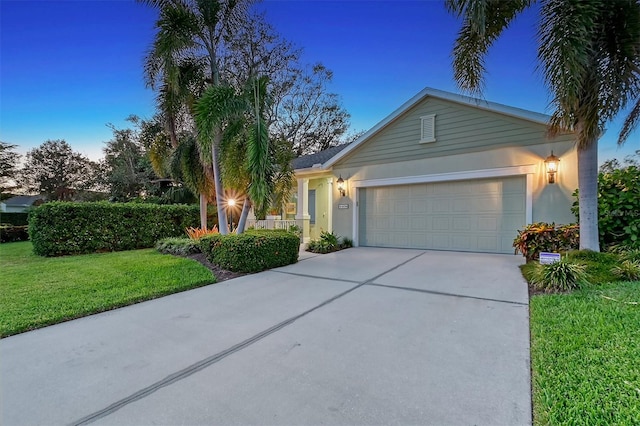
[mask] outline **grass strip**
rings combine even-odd
[[[0,243],[0,338],[61,322],[214,283],[216,279],[209,270],[194,260],[161,254],[152,249],[48,258],[33,255],[31,242]]]

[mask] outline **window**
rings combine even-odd
[[[435,134],[435,120],[436,114],[430,114],[432,115],[421,116],[421,136],[420,143],[430,143],[436,141]]]
[[[316,190],[309,190],[308,195],[308,212],[310,216],[310,224],[315,224],[316,214]]]

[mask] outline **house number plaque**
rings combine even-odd
[[[338,209],[349,209],[349,204],[338,204]]]

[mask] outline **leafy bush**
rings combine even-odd
[[[185,230],[189,238],[193,240],[196,240],[204,236],[209,235],[214,235],[219,233],[217,226],[216,224],[212,229],[202,228],[197,228],[191,227]]]
[[[611,271],[614,275],[621,279],[629,281],[633,281],[640,280],[640,261],[623,260],[619,265],[612,267]]]
[[[29,239],[28,226],[0,226],[0,243],[12,242],[25,241]]]
[[[353,247],[353,240],[347,237],[341,237],[340,244],[340,248],[343,249]]]
[[[326,232],[322,231],[319,239],[310,241],[307,250],[311,252],[324,254],[336,251],[353,246],[353,242],[350,238],[336,236],[333,232]]]
[[[634,164],[619,168],[609,168],[605,171],[600,173],[598,179],[598,217],[600,244],[604,247],[616,244],[622,244],[634,248],[640,248],[640,166]],[[578,218],[578,190],[573,193],[576,198],[572,210]]]
[[[280,230],[249,230],[241,234],[211,235],[202,237],[199,241],[201,251],[206,254],[209,260],[220,267],[231,271],[251,273],[286,265],[297,262],[300,242],[298,237],[288,231]]]
[[[133,203],[110,203],[106,202],[82,203],[52,202],[42,205],[31,212],[29,218],[29,234],[33,244],[34,253],[43,256],[55,256],[96,252],[128,250],[153,247],[160,238],[184,235],[184,229],[199,224],[198,206],[141,204]]]
[[[28,225],[28,213],[8,212],[2,212],[0,215],[0,223],[4,224],[8,224],[16,226],[24,226]]]
[[[513,245],[516,249],[516,252],[522,253],[528,261],[538,259],[540,252],[560,252],[579,248],[579,226],[575,224],[557,226],[553,223],[550,224],[541,222],[529,225],[523,231],[518,231],[518,235],[514,240]]]
[[[530,282],[536,289],[549,292],[568,291],[579,288],[583,285],[588,283],[588,276],[585,265],[574,263],[565,257],[560,261],[550,264],[543,265],[537,264]]]
[[[302,236],[303,231],[302,228],[297,225],[292,225],[290,226],[289,227],[288,232],[292,233],[298,237],[299,238],[303,237]]]
[[[156,245],[156,248],[160,253],[181,256],[185,256],[196,253],[200,251],[198,243],[195,239],[180,237],[169,237],[159,240]]]

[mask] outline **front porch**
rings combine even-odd
[[[275,229],[290,230],[294,225],[301,231],[301,242],[306,245],[311,239],[318,239],[322,231],[332,232],[332,210],[334,199],[334,177],[329,173],[316,174],[308,177],[299,177],[290,197],[290,201],[281,207],[279,211],[274,211],[263,220],[258,220],[250,217],[247,222],[247,228],[264,229]]]

